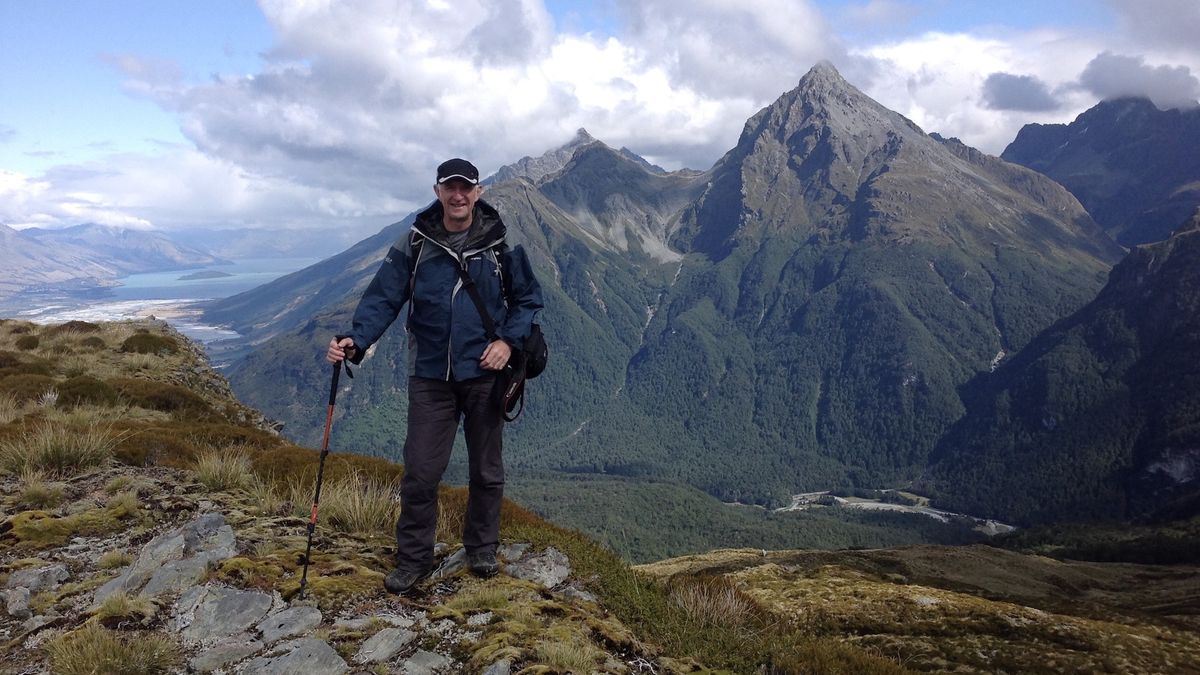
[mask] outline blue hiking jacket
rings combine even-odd
[[[409,375],[425,378],[462,381],[487,374],[478,361],[490,340],[481,317],[468,292],[463,287],[457,268],[462,265],[472,278],[495,323],[497,335],[515,349],[521,348],[537,313],[543,306],[541,290],[522,246],[510,248],[505,243],[506,229],[496,209],[480,199],[476,203],[473,221],[460,254],[447,245],[441,203],[435,202],[419,214],[409,232],[393,245],[355,309],[350,336],[357,351],[351,361],[358,364],[409,301],[408,321]]]

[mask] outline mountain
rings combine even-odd
[[[17,230],[0,224],[0,298],[7,297],[26,289],[46,286],[78,284],[101,279],[112,279],[120,275],[115,266],[97,261],[87,252],[71,247],[61,247],[40,241],[23,230]]]
[[[1119,242],[1127,246],[1163,240],[1200,205],[1200,108],[1160,110],[1146,98],[1125,98],[1103,101],[1082,114],[1071,124],[1029,124],[1022,128],[1000,157],[1044,173],[1068,188],[1101,225]]]
[[[527,156],[513,163],[502,167],[484,181],[485,186],[523,178],[535,182],[548,175],[560,171],[578,149],[597,142],[584,128],[580,128],[571,140],[559,148],[553,149],[536,158]]]
[[[205,251],[176,243],[163,233],[131,230],[92,224],[85,224],[57,230],[33,228],[18,231],[0,224],[0,298],[19,292],[51,288],[84,290],[111,285],[117,278],[136,273],[191,268],[224,262]]]
[[[1027,524],[1074,520],[1116,519],[1162,515],[1174,518],[1200,515],[1200,311],[1200,215],[1199,211],[1166,241],[1135,248],[1111,273],[1108,283],[1092,302],[1042,333],[1010,361],[965,389],[967,412],[938,446],[937,491],[944,506]]]
[[[223,229],[200,228],[172,231],[171,236],[173,241],[209,252],[213,255],[229,259],[272,258],[301,258],[320,259],[328,256],[330,252],[340,250],[353,244],[362,238],[362,233],[355,233],[343,228],[322,229],[245,228]]]
[[[528,411],[509,434],[509,465],[522,474],[600,473],[687,483],[727,501],[778,502],[795,492],[841,485],[875,486],[919,476],[939,436],[964,412],[957,388],[1090,300],[1120,252],[1067,191],[1043,175],[927,134],[850,86],[830,64],[819,64],[785,95],[749,120],[738,144],[709,171],[658,172],[599,142],[583,143],[553,174],[497,182],[484,194],[503,214],[513,242],[525,245],[545,289],[547,309],[540,318],[553,350],[550,368],[530,389]],[[236,392],[286,423],[292,438],[313,439],[321,419],[301,399],[329,378],[321,355],[330,336],[345,329],[353,306],[389,244],[407,229],[402,220],[332,259],[208,307],[207,320],[228,323],[247,335],[254,348],[229,371]],[[372,351],[349,389],[339,422],[347,447],[370,454],[395,454],[405,423],[404,335],[393,329]]]
[[[89,252],[95,259],[111,265],[124,274],[128,274],[181,269],[219,264],[225,261],[201,249],[176,242],[168,233],[152,231],[137,230],[94,224],[84,224],[60,229],[30,228],[23,233],[55,248],[69,248]]]
[[[924,464],[938,437],[963,412],[956,387],[1029,341],[1039,330],[1091,299],[1119,252],[1067,191],[1039,174],[928,136],[908,120],[862,95],[826,63],[814,67],[793,90],[748,120],[737,146],[708,171],[704,192],[680,213],[668,242],[688,255],[647,327],[643,345],[629,365],[625,395],[647,425],[636,434],[653,441],[630,444],[624,424],[593,426],[611,471],[638,471],[646,464],[728,500],[760,500],[765,492],[836,484],[878,485],[903,479]]]

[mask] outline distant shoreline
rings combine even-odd
[[[177,280],[184,281],[224,278],[236,276],[234,274],[217,270],[202,270],[178,277]]]

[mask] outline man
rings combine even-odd
[[[499,572],[496,554],[504,479],[502,456],[503,416],[492,395],[494,381],[529,333],[536,313],[542,308],[541,292],[522,247],[506,247],[506,230],[498,212],[482,199],[477,167],[457,157],[439,165],[434,190],[437,200],[419,214],[410,230],[390,250],[356,308],[350,334],[333,338],[327,350],[327,361],[359,363],[408,301],[409,392],[408,425],[403,454],[405,471],[401,484],[401,513],[396,528],[397,544],[396,567],[385,579],[385,589],[399,595],[410,591],[432,570],[437,514],[437,489],[448,462],[461,415],[469,458],[469,500],[462,538],[471,572],[489,577]],[[488,334],[479,310],[465,286],[460,269],[470,277],[495,325],[495,335]]]

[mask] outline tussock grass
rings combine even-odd
[[[128,491],[118,493],[110,497],[106,503],[106,508],[113,511],[127,513],[131,514],[136,512],[142,505],[136,491]]]
[[[94,612],[93,617],[103,625],[110,627],[116,627],[123,624],[134,623],[144,626],[149,624],[156,614],[157,608],[151,601],[141,596],[131,596],[121,590],[108,596]]]
[[[442,488],[439,492],[439,512],[436,530],[436,540],[451,543],[460,541],[466,517],[468,491],[461,488]]]
[[[246,489],[250,496],[252,503],[260,514],[279,514],[284,506],[285,500],[275,487],[275,482],[271,476],[264,478],[255,475]]]
[[[0,393],[0,425],[7,424],[20,418],[23,416],[22,406],[15,395],[7,393]]]
[[[399,514],[399,503],[394,498],[395,487],[394,483],[368,478],[356,471],[346,475],[324,481],[319,505],[321,522],[338,531],[356,534],[387,534],[392,532]],[[302,517],[309,517],[316,482],[297,475],[289,483],[289,493],[295,515]]]
[[[57,405],[59,398],[59,391],[55,388],[50,388],[40,394],[36,400],[36,404],[40,407],[45,408],[52,408]]]
[[[88,625],[80,629],[50,641],[46,646],[52,672],[61,675],[94,675],[98,673],[119,673],[123,675],[149,675],[170,672],[179,667],[181,660],[179,648],[174,642],[164,636],[152,633],[137,633],[125,635],[95,625]]]
[[[18,438],[0,440],[0,472],[17,475],[25,471],[39,471],[49,476],[63,478],[77,475],[90,468],[100,465],[111,457],[119,436],[112,433],[106,428],[94,428],[86,430],[75,430],[55,425],[45,424]]]
[[[680,577],[671,585],[668,595],[672,603],[679,607],[692,620],[702,624],[718,626],[743,626],[769,619],[766,611],[751,597],[742,591],[730,580],[724,577],[708,577],[704,578]]]
[[[62,484],[48,482],[42,472],[31,468],[21,471],[20,478],[21,486],[17,496],[18,503],[34,508],[41,509],[53,508],[63,502],[66,490]]]
[[[226,449],[209,449],[200,452],[195,461],[193,471],[197,480],[211,490],[229,490],[239,488],[247,488],[253,484],[252,464],[247,451],[243,448],[235,447]]]
[[[97,566],[101,569],[114,569],[127,566],[133,563],[134,558],[131,554],[125,551],[111,550],[101,555],[97,562]]]
[[[593,672],[601,652],[591,644],[578,641],[547,640],[539,643],[536,648],[536,657],[541,663],[569,673],[584,674]]]
[[[495,584],[484,584],[461,590],[444,604],[450,609],[463,610],[493,610],[506,608],[510,602],[508,589]]]

